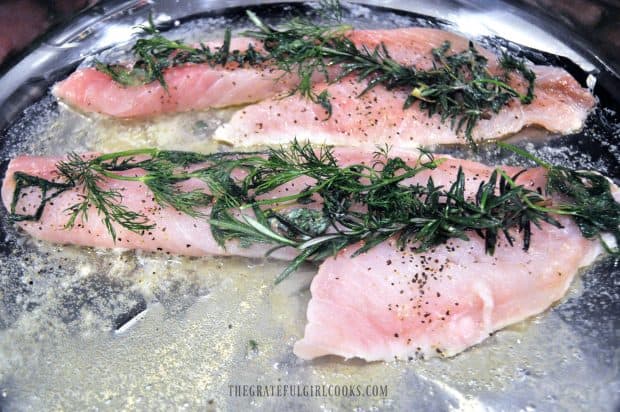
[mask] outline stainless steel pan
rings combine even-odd
[[[561,302],[541,315],[497,333],[487,341],[451,359],[383,364],[327,358],[305,363],[292,355],[292,344],[303,332],[309,283],[315,268],[310,266],[276,287],[272,282],[282,265],[276,262],[218,258],[190,259],[130,252],[102,251],[49,245],[25,239],[7,221],[4,209],[0,214],[0,402],[1,410],[84,409],[205,409],[244,410],[251,406],[277,410],[357,409],[364,410],[616,410],[620,405],[619,349],[620,311],[620,272],[613,257],[604,258],[585,272]],[[67,26],[54,32],[0,78],[0,155],[5,169],[8,158],[21,153],[49,154],[106,147],[106,139],[139,136],[149,142],[177,147],[202,145],[188,125],[208,120],[203,136],[218,120],[205,113],[159,123],[114,125],[106,120],[85,118],[59,106],[49,94],[49,87],[90,57],[111,48],[122,49],[135,24],[144,22],[151,11],[162,29],[180,30],[178,35],[221,30],[224,25],[244,26],[243,10],[250,5],[259,14],[276,21],[294,13],[305,13],[309,6],[299,3],[255,5],[255,1],[209,1],[181,2],[171,1],[108,1],[79,15]],[[589,43],[548,20],[502,2],[464,1],[417,2],[397,1],[363,1],[346,8],[345,17],[363,26],[432,25],[463,32],[492,47],[505,48],[539,63],[564,66],[582,83],[594,84],[601,108],[592,116],[585,131],[573,136],[540,138],[541,132],[528,129],[516,140],[546,158],[574,166],[599,168],[615,179],[620,179],[618,101],[619,80],[614,68],[596,55]],[[387,386],[388,393],[370,397],[242,396],[235,385],[372,385]],[[499,161],[493,148],[475,155],[489,162]],[[463,148],[442,148],[458,155],[474,156]],[[161,141],[171,131],[180,131],[177,140]]]

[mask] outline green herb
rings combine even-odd
[[[46,204],[65,191],[74,188],[75,184],[72,182],[60,183],[48,180],[17,171],[14,173],[15,185],[14,194],[12,199],[10,208],[11,212],[11,219],[14,221],[38,221],[41,217]],[[33,214],[17,214],[16,210],[20,195],[22,191],[29,188],[35,188],[39,190],[41,202]]]
[[[66,190],[79,190],[83,200],[68,209],[68,227],[74,226],[77,218],[85,219],[91,209],[95,209],[115,238],[114,224],[139,233],[155,226],[145,216],[122,206],[122,191],[110,189],[104,184],[107,179],[140,182],[150,189],[156,202],[197,218],[209,220],[214,239],[224,247],[229,240],[237,241],[244,247],[258,242],[272,245],[270,252],[283,247],[293,247],[300,253],[276,281],[281,281],[306,261],[319,261],[335,254],[346,246],[364,242],[356,254],[365,252],[395,235],[398,247],[422,252],[454,238],[467,240],[474,233],[484,239],[486,251],[492,255],[501,233],[512,244],[511,230],[523,232],[522,248],[528,250],[532,234],[532,225],[540,227],[542,222],[561,228],[554,215],[567,215],[573,218],[586,238],[600,237],[603,232],[612,233],[620,245],[620,206],[613,198],[608,180],[593,172],[571,170],[542,162],[523,150],[505,144],[501,146],[535,161],[547,170],[547,196],[515,183],[520,173],[510,177],[498,167],[486,181],[482,181],[473,197],[467,196],[465,189],[466,173],[459,168],[455,181],[449,188],[436,185],[431,176],[423,183],[409,184],[404,181],[424,171],[436,168],[443,161],[424,151],[413,167],[399,157],[390,157],[388,148],[377,151],[371,164],[340,165],[330,147],[315,148],[295,141],[290,147],[273,148],[263,152],[201,154],[153,149],[140,149],[104,155],[88,160],[74,154],[58,165],[59,181],[53,182],[19,172],[11,206],[11,218],[17,221],[39,219],[46,204],[54,197]],[[33,189],[42,191],[41,203],[33,215],[21,215],[16,212],[22,192]],[[278,197],[264,196],[299,178],[306,178],[306,189]],[[200,179],[208,190],[183,191],[179,184],[189,179]],[[554,195],[559,203],[550,205],[549,195]]]
[[[121,191],[114,189],[101,190],[101,184],[105,178],[105,174],[101,173],[95,162],[87,161],[72,152],[66,161],[60,162],[57,166],[58,173],[66,180],[66,184],[82,189],[80,195],[82,200],[69,207],[70,216],[64,227],[73,228],[78,217],[87,222],[89,209],[94,206],[100,216],[111,236],[116,240],[116,234],[113,222],[132,231],[139,232],[152,228],[154,225],[147,223],[147,217],[130,210],[121,203],[123,199]]]
[[[575,170],[565,167],[552,165],[534,156],[522,149],[502,142],[497,142],[500,147],[514,152],[527,159],[531,160],[547,170],[547,179],[546,192],[548,196],[555,195],[563,201],[552,208],[545,208],[539,207],[539,210],[560,215],[567,215],[571,216],[580,229],[584,237],[589,238],[598,237],[609,252],[618,253],[618,249],[612,251],[612,247],[606,244],[600,236],[604,233],[609,233],[614,236],[616,245],[620,245],[620,203],[616,202],[611,192],[609,179],[597,172],[585,170]]]
[[[262,41],[270,60],[280,69],[288,73],[295,73],[299,78],[299,84],[289,92],[292,94],[298,93],[312,101],[321,105],[330,117],[332,113],[332,108],[327,90],[316,94],[313,86],[316,81],[313,77],[318,74],[326,81],[332,80],[327,69],[333,63],[329,61],[331,54],[326,52],[333,47],[333,43],[345,39],[344,34],[353,28],[347,25],[325,26],[315,24],[304,18],[297,17],[277,28],[271,27],[265,23],[255,14],[248,10],[247,14],[250,20],[259,29],[242,32],[242,34]]]
[[[213,50],[201,42],[199,47],[190,46],[179,40],[170,40],[161,35],[155,26],[150,15],[148,25],[142,26],[142,31],[150,37],[138,39],[133,47],[132,51],[136,57],[136,61],[131,68],[123,65],[105,64],[99,61],[95,61],[95,67],[100,71],[107,74],[115,81],[126,86],[132,86],[151,83],[157,80],[167,91],[167,86],[164,76],[164,71],[168,68],[190,63],[205,63],[213,66],[234,63],[240,67],[246,64],[255,65],[264,62],[264,58],[250,43],[246,51],[230,50],[231,34],[230,28],[225,31],[223,45]]]
[[[322,18],[329,21],[341,22],[343,15],[342,7],[339,0],[319,0],[318,15]]]
[[[260,53],[250,45],[246,51],[230,50],[231,31],[227,29],[222,46],[212,51],[204,45],[196,48],[174,40],[168,40],[157,32],[151,19],[144,30],[150,37],[138,40],[132,49],[138,60],[132,68],[97,62],[96,67],[123,85],[133,85],[159,81],[165,88],[164,69],[188,63],[207,63],[211,65],[225,65],[234,61],[238,66],[269,63],[286,72],[296,74],[300,82],[289,93],[297,93],[322,106],[330,117],[333,109],[327,89],[317,93],[314,87],[317,75],[327,82],[336,82],[348,75],[356,75],[359,82],[368,82],[360,96],[379,85],[392,89],[402,89],[408,91],[402,107],[407,108],[416,102],[431,116],[438,113],[443,121],[449,120],[457,134],[463,132],[471,145],[475,147],[472,132],[478,121],[498,112],[514,98],[518,98],[522,104],[530,104],[534,97],[535,75],[522,60],[505,54],[499,60],[499,74],[490,73],[487,59],[470,43],[467,50],[453,54],[449,41],[432,51],[433,69],[421,70],[396,62],[390,55],[384,43],[371,50],[363,46],[359,47],[345,36],[353,27],[338,23],[342,12],[338,1],[323,1],[319,13],[336,24],[320,25],[306,18],[296,17],[278,27],[271,27],[248,9],[247,16],[257,29],[242,34],[261,41],[265,51]],[[509,85],[512,74],[519,74],[528,82],[527,91],[523,95]],[[337,67],[330,74],[329,67]]]
[[[332,108],[326,90],[317,96],[314,92],[312,78],[316,73],[322,74],[327,81],[337,81],[351,74],[356,75],[359,82],[368,82],[360,96],[380,84],[389,90],[398,88],[407,90],[408,96],[402,105],[406,109],[416,102],[431,116],[438,113],[443,121],[449,119],[457,134],[463,131],[471,145],[475,147],[472,132],[479,119],[490,118],[492,113],[498,113],[512,98],[517,98],[524,104],[530,104],[534,97],[535,74],[520,60],[506,54],[500,59],[501,74],[495,76],[490,73],[487,59],[476,50],[471,41],[467,50],[452,54],[450,42],[446,41],[438,48],[432,50],[433,68],[429,70],[419,70],[412,66],[402,65],[391,58],[388,48],[383,43],[372,50],[364,46],[360,48],[344,35],[351,27],[339,26],[333,28],[320,26],[306,20],[296,19],[278,29],[270,27],[249,10],[247,14],[260,31],[245,31],[245,35],[262,40],[276,65],[284,71],[297,73],[301,82],[293,92],[298,92],[323,106],[331,116]],[[521,94],[508,84],[512,73],[520,73],[528,83],[527,94]],[[327,68],[333,66],[341,67],[335,78],[330,78]]]

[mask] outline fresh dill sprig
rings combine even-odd
[[[64,226],[69,229],[73,228],[79,216],[85,223],[88,218],[88,213],[92,206],[100,216],[112,238],[116,240],[116,233],[113,222],[135,232],[140,232],[151,229],[155,226],[148,223],[144,215],[130,210],[122,204],[123,197],[121,191],[111,188],[101,190],[101,186],[105,177],[93,164],[74,153],[70,153],[65,161],[61,161],[57,166],[58,173],[66,180],[66,184],[81,188],[80,201],[72,205],[67,209],[70,217]]]
[[[561,228],[557,215],[567,215],[576,222],[583,236],[590,239],[610,232],[620,245],[620,206],[613,197],[609,180],[596,173],[551,165],[514,146],[502,146],[536,162],[547,170],[546,195],[517,183],[520,173],[510,177],[502,168],[495,169],[487,180],[481,182],[472,197],[465,191],[466,173],[460,168],[451,187],[437,186],[431,177],[413,184],[406,180],[436,167],[443,161],[424,151],[412,166],[399,157],[391,157],[387,148],[378,150],[371,164],[340,165],[333,150],[328,147],[317,148],[295,141],[288,147],[272,148],[262,152],[238,152],[206,154],[149,149],[140,149],[108,154],[89,159],[73,154],[57,165],[59,179],[51,181],[19,172],[14,175],[17,182],[9,215],[14,221],[39,220],[46,205],[59,194],[69,190],[76,190],[82,200],[68,208],[68,228],[87,218],[91,209],[96,211],[112,236],[116,238],[115,225],[139,233],[152,229],[154,225],[147,216],[123,206],[123,190],[110,188],[109,181],[140,182],[150,189],[156,202],[197,218],[208,220],[215,240],[224,247],[231,240],[244,246],[262,242],[273,246],[269,253],[284,246],[297,249],[298,255],[277,280],[282,280],[306,261],[319,261],[335,254],[347,246],[362,242],[363,246],[355,254],[363,253],[391,237],[397,238],[397,246],[420,252],[441,244],[452,238],[468,239],[474,234],[484,239],[487,253],[493,254],[501,234],[511,246],[514,231],[522,232],[522,248],[528,250],[534,226],[540,228],[543,222]],[[18,214],[19,200],[27,190],[40,190],[41,202],[33,214]],[[300,178],[304,179],[305,188],[298,191],[282,191],[283,195],[275,195],[275,191]],[[190,179],[200,179],[205,188],[186,191],[181,184]]]
[[[330,117],[332,113],[332,109],[327,91],[316,93],[313,86],[316,81],[315,75],[321,76],[325,82],[332,80],[328,70],[330,64],[326,51],[332,47],[332,43],[338,39],[343,39],[346,32],[352,30],[352,26],[346,25],[325,26],[313,23],[306,18],[296,17],[279,27],[271,27],[264,22],[251,10],[246,11],[251,22],[256,26],[257,30],[249,30],[242,33],[243,35],[260,40],[268,53],[269,60],[280,69],[288,73],[295,73],[299,79],[299,84],[289,91],[291,95],[297,93],[322,106]]]
[[[329,119],[333,110],[328,90],[316,91],[314,85],[317,81],[336,82],[348,75],[355,75],[358,81],[368,84],[360,95],[380,85],[390,89],[401,89],[407,92],[402,105],[406,109],[416,102],[430,115],[438,114],[443,122],[449,120],[457,135],[462,132],[474,148],[473,130],[480,119],[488,119],[515,98],[525,105],[531,103],[534,97],[535,73],[521,60],[507,54],[501,56],[496,74],[491,73],[487,60],[471,42],[467,50],[454,54],[448,41],[432,51],[433,67],[427,71],[399,63],[392,58],[386,45],[382,43],[373,49],[357,45],[345,35],[354,28],[340,22],[342,12],[339,1],[327,0],[320,3],[319,13],[324,19],[336,23],[318,24],[305,17],[294,17],[278,27],[271,27],[249,9],[246,14],[256,28],[241,34],[261,41],[264,50],[260,51],[249,45],[246,51],[230,50],[231,30],[226,30],[222,46],[212,50],[203,44],[198,47],[190,46],[180,41],[167,39],[157,31],[151,19],[143,29],[149,36],[138,40],[132,49],[137,59],[133,67],[96,63],[97,69],[107,74],[120,84],[129,86],[157,81],[166,87],[164,72],[167,68],[189,63],[207,63],[211,65],[226,65],[233,62],[239,67],[246,65],[271,64],[286,73],[298,75],[298,84],[290,90],[290,94],[298,93],[324,108]],[[528,84],[524,94],[509,86],[512,74],[519,74]]]
[[[342,20],[343,14],[342,6],[339,0],[320,0],[319,3],[318,12],[319,16],[328,21],[332,21],[339,22]]]
[[[248,64],[255,65],[262,63],[266,58],[254,48],[252,44],[248,44],[247,49],[242,52],[238,50],[231,50],[230,46],[231,40],[231,29],[226,29],[222,45],[213,50],[202,42],[198,47],[189,45],[179,40],[170,40],[160,34],[149,14],[148,24],[141,26],[143,33],[149,36],[137,40],[131,50],[137,58],[135,62],[131,67],[115,64],[105,64],[97,60],[95,62],[96,69],[107,74],[115,81],[125,86],[134,86],[158,81],[167,91],[167,86],[163,72],[168,68],[190,63],[200,64],[205,63],[212,66],[219,65],[225,66],[231,63],[241,66]]]

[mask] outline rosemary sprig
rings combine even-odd
[[[342,20],[343,14],[342,6],[339,0],[319,0],[318,7],[317,11],[319,16],[325,20],[330,21],[339,22]]]
[[[620,244],[620,204],[616,202],[611,192],[609,179],[597,172],[586,170],[575,170],[565,167],[552,165],[534,156],[530,153],[518,147],[502,142],[496,142],[500,147],[514,152],[521,156],[534,162],[547,170],[547,179],[546,192],[548,196],[555,195],[564,201],[551,209],[540,207],[538,209],[561,215],[570,215],[578,226],[585,238],[593,238],[598,237],[609,252],[618,253]],[[600,237],[604,233],[609,233],[614,236],[616,247],[612,248]]]
[[[600,237],[603,232],[611,233],[620,245],[620,205],[614,201],[608,179],[593,172],[579,171],[548,164],[513,146],[501,145],[534,160],[547,170],[546,196],[516,183],[519,174],[510,177],[499,167],[480,185],[472,198],[465,191],[466,173],[459,168],[455,181],[448,187],[437,186],[431,177],[424,182],[411,184],[404,181],[423,171],[435,168],[443,161],[424,151],[413,167],[398,157],[390,157],[387,148],[376,152],[373,164],[339,165],[332,149],[326,146],[318,149],[295,141],[290,147],[273,148],[263,152],[253,152],[204,154],[153,149],[140,149],[103,155],[89,160],[73,154],[58,165],[59,180],[55,182],[18,172],[10,215],[14,221],[38,220],[49,201],[66,190],[79,190],[83,200],[68,208],[68,227],[72,227],[78,219],[86,219],[90,210],[96,210],[112,236],[116,236],[114,225],[139,233],[154,227],[148,217],[124,207],[121,191],[109,188],[106,182],[113,180],[141,182],[150,189],[156,202],[197,218],[209,221],[214,238],[223,246],[233,239],[245,247],[255,243],[271,244],[274,250],[283,247],[297,248],[299,254],[277,280],[283,279],[305,262],[325,259],[347,246],[362,241],[363,245],[356,253],[362,253],[396,235],[398,247],[423,252],[452,238],[469,239],[473,233],[484,239],[486,251],[492,255],[502,233],[509,244],[513,244],[512,230],[522,232],[522,249],[529,249],[533,226],[540,227],[542,222],[561,228],[555,215],[566,215],[572,217],[586,238]],[[41,203],[31,216],[17,213],[19,200],[26,190],[42,191]],[[300,178],[306,179],[306,189],[274,197],[273,191]],[[205,183],[205,190],[184,191],[179,184],[189,179],[199,179]],[[555,204],[550,204],[550,195],[555,197]]]
[[[321,75],[325,81],[332,81],[327,68],[334,63],[329,61],[330,54],[326,51],[333,49],[333,42],[345,39],[344,34],[353,28],[348,25],[318,25],[304,18],[297,17],[277,28],[271,27],[264,22],[252,11],[246,11],[251,22],[256,26],[257,30],[249,30],[241,33],[246,36],[261,40],[268,54],[269,59],[280,69],[288,73],[296,73],[299,78],[299,84],[290,91],[291,95],[297,93],[322,106],[330,117],[332,113],[332,107],[329,101],[329,95],[327,90],[317,94],[313,87],[313,77],[317,74]],[[339,6],[335,11],[329,7],[325,9],[330,14],[335,13],[339,17],[340,10]]]
[[[449,120],[456,133],[463,133],[471,145],[475,147],[472,132],[479,120],[489,118],[514,98],[527,105],[534,99],[535,73],[521,60],[506,54],[500,58],[498,75],[490,72],[487,59],[470,43],[467,50],[454,54],[448,41],[433,51],[433,69],[419,70],[414,67],[400,64],[392,58],[386,45],[382,44],[372,49],[354,44],[345,34],[354,28],[339,23],[342,12],[338,1],[324,1],[318,13],[337,23],[322,25],[305,18],[296,17],[278,27],[270,26],[248,9],[247,16],[257,29],[241,33],[262,42],[265,51],[259,52],[250,45],[246,51],[230,50],[231,31],[227,29],[222,46],[212,51],[207,46],[194,47],[177,40],[168,40],[157,31],[151,19],[143,29],[150,37],[139,39],[132,49],[138,59],[132,68],[96,62],[96,67],[123,85],[134,85],[158,81],[166,88],[164,72],[167,68],[189,63],[207,63],[213,66],[235,62],[238,66],[268,63],[288,73],[295,73],[300,81],[289,93],[297,93],[322,106],[330,117],[333,111],[328,90],[317,93],[313,87],[317,74],[327,82],[336,82],[348,75],[355,75],[359,81],[367,84],[361,95],[380,85],[390,89],[402,89],[408,92],[402,107],[407,108],[417,102],[431,116],[438,113],[443,121]],[[524,95],[509,85],[512,74],[519,74],[527,81],[527,89]],[[337,67],[331,74],[329,67]]]

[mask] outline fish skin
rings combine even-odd
[[[388,361],[455,355],[489,337],[493,332],[546,310],[563,296],[580,268],[591,264],[602,251],[601,243],[583,238],[577,226],[568,218],[558,217],[565,228],[556,228],[543,222],[540,229],[533,227],[530,249],[526,252],[520,248],[522,236],[513,232],[515,246],[510,247],[502,234],[493,257],[485,253],[484,240],[472,233],[469,241],[453,239],[424,253],[413,253],[408,247],[401,252],[391,239],[354,258],[349,258],[361,245],[348,247],[322,263],[311,284],[311,298],[307,311],[308,320],[303,338],[294,344],[294,353],[302,359],[311,359],[326,355],[336,355],[345,358],[359,358],[369,361]],[[521,175],[518,181],[530,189],[544,186],[544,171],[537,167]],[[449,185],[456,175],[455,165],[450,161],[441,165],[436,184]],[[460,162],[467,175],[485,179],[492,169],[472,162]],[[470,180],[465,190],[472,196],[477,183]]]
[[[298,76],[268,66],[248,67],[212,67],[207,64],[188,64],[165,70],[164,77],[168,87],[168,93],[157,81],[146,85],[125,87],[115,82],[107,75],[92,68],[81,68],[54,86],[53,92],[56,97],[70,106],[87,113],[97,113],[118,118],[145,118],[162,114],[231,106],[256,102],[292,89],[298,84]],[[392,57],[401,63],[414,64],[422,69],[432,67],[431,49],[439,46],[446,40],[451,41],[453,49],[458,52],[467,49],[469,41],[461,36],[440,30],[425,28],[406,28],[404,29],[354,31],[347,34],[357,45],[364,45],[371,49],[383,42],[389,47]],[[261,43],[249,38],[238,37],[231,40],[231,49],[244,51],[251,43],[256,50],[262,50]],[[317,73],[312,80],[317,83],[325,80],[323,74]],[[217,42],[205,43],[212,48],[220,46]],[[484,54],[492,58],[492,53],[485,50]],[[336,73],[336,68],[330,68],[332,75]]]
[[[317,144],[326,144],[340,146],[372,147],[385,144],[402,148],[415,148],[440,144],[465,143],[462,130],[458,135],[448,120],[442,122],[439,113],[429,117],[426,111],[420,109],[419,103],[403,110],[403,104],[408,94],[402,90],[387,90],[383,87],[375,87],[362,96],[357,97],[367,85],[358,82],[355,78],[350,77],[337,83],[316,85],[314,90],[319,93],[327,89],[331,97],[332,113],[330,117],[322,107],[296,95],[282,98],[271,98],[246,107],[236,112],[228,123],[222,125],[214,132],[214,139],[236,146],[269,145],[287,143],[292,137]],[[490,119],[481,119],[473,131],[473,138],[477,141],[502,138],[516,133],[525,127],[533,125],[542,127],[554,133],[567,134],[580,130],[595,103],[594,97],[563,69],[545,66],[533,66],[537,76],[534,101],[530,104],[522,104],[515,98],[499,112],[491,114]],[[513,76],[512,84],[519,90],[525,90],[525,84]]]

